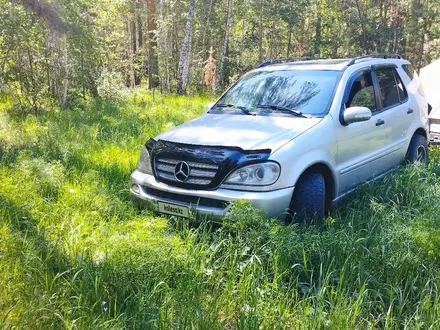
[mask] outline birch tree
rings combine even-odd
[[[156,11],[155,0],[147,0],[147,11],[148,17],[147,21],[148,31],[148,75],[149,89],[155,89],[158,85],[158,79],[159,75],[158,68],[157,42],[156,35],[157,26],[156,21]]]
[[[189,68],[191,52],[191,46],[193,30],[193,22],[195,11],[195,0],[190,0],[185,32],[184,40],[180,54],[179,64],[178,65],[177,88],[177,94],[181,95],[186,94],[189,81]]]

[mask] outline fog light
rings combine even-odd
[[[139,194],[140,194],[140,187],[136,184],[132,184],[131,189],[134,193]]]

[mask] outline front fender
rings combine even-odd
[[[334,185],[333,190],[333,196],[336,196],[339,188],[338,184],[337,175],[334,169],[336,166],[333,158],[330,153],[326,152],[322,150],[313,150],[297,157],[293,160],[278,160],[282,165],[282,172],[279,180],[278,181],[282,186],[278,187],[281,189],[283,187],[294,186],[303,173],[313,166],[319,165],[323,165],[327,167],[332,176],[333,181]],[[289,167],[289,170],[283,170],[283,169],[283,168]],[[292,166],[286,165],[288,164]]]
[[[338,178],[335,171],[336,165],[337,146],[336,139],[334,132],[334,122],[332,116],[326,116],[323,121],[313,128],[288,143],[271,155],[269,159],[277,161],[281,166],[281,174],[279,179],[273,188],[279,189],[294,186],[303,173],[312,166],[319,164],[326,166],[333,177],[334,187],[334,196],[336,196],[338,189]]]
[[[276,161],[281,165],[281,174],[279,180],[274,184],[274,188],[279,189],[294,186],[300,177],[306,170],[315,165],[320,164],[326,166],[333,177],[334,186],[333,196],[336,196],[339,186],[338,177],[335,171],[336,165],[337,146],[336,139],[334,132],[334,121],[331,115],[327,115],[319,124],[292,140],[272,154],[268,159]]]

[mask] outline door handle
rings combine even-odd
[[[411,114],[415,111],[411,108],[410,108],[407,110],[407,114]]]
[[[380,126],[386,123],[385,122],[385,121],[381,119],[378,119],[376,123],[376,126]]]

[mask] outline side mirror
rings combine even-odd
[[[352,107],[345,109],[343,116],[344,120],[344,122],[347,124],[358,122],[367,121],[371,119],[372,115],[372,113],[370,109],[366,107]]]
[[[210,102],[212,103],[208,103],[206,107],[206,112],[207,112],[214,106],[215,102]]]

